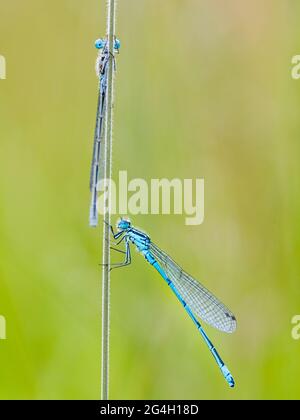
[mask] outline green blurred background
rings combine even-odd
[[[115,178],[119,170],[128,170],[128,178],[205,178],[205,223],[196,227],[184,226],[184,216],[135,216],[133,222],[151,234],[152,239],[220,297],[237,314],[239,330],[229,337],[207,326],[207,331],[234,375],[237,385],[233,391],[228,388],[196,330],[159,276],[136,254],[130,268],[112,272],[110,397],[115,399],[300,398],[300,342],[291,339],[291,317],[300,312],[299,280],[300,264],[299,177],[300,83],[291,78],[291,57],[300,53],[299,2],[275,0],[255,1],[225,0],[119,0],[117,14],[117,34],[122,42],[122,50],[117,63],[113,163]],[[88,228],[89,196],[88,182],[97,95],[94,40],[105,33],[105,0],[0,1],[0,53],[7,59],[7,80],[0,80],[0,235],[0,312],[7,320],[7,341],[0,341],[0,399],[98,399],[100,395],[101,275],[101,232]]]

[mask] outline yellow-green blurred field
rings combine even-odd
[[[207,331],[234,375],[237,385],[233,391],[228,388],[194,326],[158,275],[136,253],[131,267],[112,273],[110,397],[116,399],[177,399],[300,398],[300,342],[291,339],[291,317],[300,312],[299,274],[300,270],[300,82],[291,79],[291,57],[300,53],[299,2],[276,0],[255,1],[225,0],[118,0],[117,33],[123,44],[117,64],[113,162],[114,174],[126,169],[130,178],[205,178],[205,223],[197,227],[185,227],[184,216],[135,216],[133,222],[147,231],[156,242],[228,304],[238,317],[238,330],[233,336],[227,336],[208,327]],[[105,2],[98,0],[0,1],[0,52],[7,60],[7,80],[0,80],[0,312],[7,320],[7,341],[0,341],[0,399],[97,399],[100,395],[101,280],[101,232],[88,228],[89,194],[88,184],[97,94],[94,40],[105,33]]]

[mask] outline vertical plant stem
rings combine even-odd
[[[101,384],[101,400],[109,400],[109,339],[110,317],[110,230],[109,225],[111,224],[110,215],[110,208],[111,196],[110,185],[108,181],[106,192],[106,208],[104,212],[103,241],[103,260],[102,283],[102,361]],[[107,19],[107,33],[110,55],[109,61],[106,106],[106,118],[104,142],[105,153],[104,160],[104,177],[107,181],[111,179],[112,171],[112,143],[113,121],[113,93],[114,71],[114,61],[113,57],[114,47],[115,23],[115,12],[116,0],[108,0]]]

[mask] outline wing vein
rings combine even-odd
[[[163,267],[167,275],[179,292],[184,300],[198,317],[215,328],[224,332],[231,333],[235,331],[236,327],[236,319],[232,312],[217,298],[212,293],[196,280],[182,269],[173,259],[153,243],[151,243],[150,250]]]

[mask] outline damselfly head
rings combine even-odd
[[[104,48],[107,42],[107,39],[103,38],[100,38],[95,41],[95,47],[99,50],[105,49]],[[119,52],[121,45],[121,43],[119,39],[115,38],[114,43],[114,48],[115,52]]]
[[[130,228],[131,226],[131,222],[127,219],[125,219],[121,218],[117,224],[117,228],[120,230],[126,230]]]

